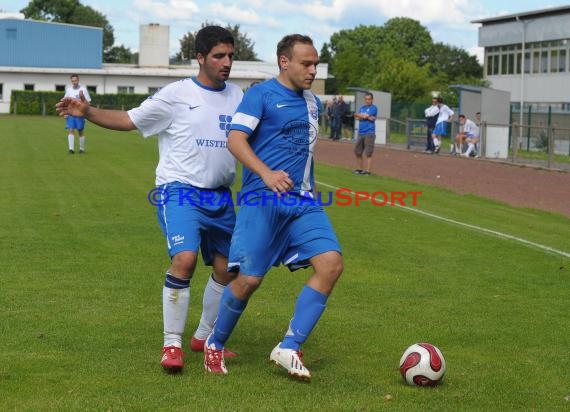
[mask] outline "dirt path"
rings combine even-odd
[[[514,206],[535,208],[558,213],[570,217],[570,173],[553,171],[478,159],[468,159],[452,157],[445,155],[427,155],[416,151],[376,147],[373,160],[373,173],[398,179],[448,188],[460,193],[469,193],[502,201]],[[354,166],[353,142],[334,142],[327,139],[319,139],[315,155],[316,161],[352,169]],[[466,185],[466,180],[471,182]]]

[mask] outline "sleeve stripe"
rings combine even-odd
[[[232,124],[231,129],[234,129],[244,131],[248,131],[249,133],[253,132],[259,123],[259,119],[253,116],[238,112],[234,116],[232,120]]]

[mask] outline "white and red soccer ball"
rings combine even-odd
[[[407,348],[400,359],[400,372],[407,384],[419,386],[435,386],[443,379],[446,369],[446,365],[445,360],[440,350],[434,345],[427,343],[416,343]]]

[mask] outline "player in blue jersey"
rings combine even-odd
[[[352,173],[364,175],[371,175],[372,157],[374,151],[376,135],[375,134],[375,123],[378,111],[377,106],[373,104],[373,97],[372,93],[368,92],[364,96],[364,100],[365,104],[359,108],[359,112],[354,115],[355,119],[359,120],[358,136],[354,150],[356,158],[356,168]],[[366,168],[364,169],[363,153],[366,153]]]
[[[277,58],[280,71],[278,77],[259,84],[247,91],[234,116],[228,140],[228,148],[244,166],[242,192],[253,194],[247,203],[241,204],[231,244],[228,269],[239,272],[238,277],[224,290],[216,323],[204,350],[204,363],[206,371],[226,374],[223,348],[251,297],[271,267],[283,263],[292,270],[312,266],[314,271],[299,294],[289,327],[282,340],[271,352],[270,360],[285,368],[291,376],[308,381],[312,375],[302,362],[301,348],[324,311],[327,300],[343,270],[343,263],[340,246],[330,222],[323,209],[310,200],[314,198],[313,153],[317,138],[320,101],[309,89],[315,78],[319,57],[310,37],[296,34],[283,37],[277,47]],[[262,201],[273,197],[289,197],[287,202]],[[252,201],[257,195],[259,202]]]
[[[75,154],[75,134],[77,133],[79,140],[79,153],[81,154],[85,152],[85,137],[84,132],[85,120],[83,117],[68,115],[66,118],[66,128],[68,131],[68,145],[70,154]],[[64,97],[76,99],[80,99],[80,93],[83,94],[86,101],[92,101],[86,87],[79,84],[79,76],[75,74],[70,75],[71,85],[66,87]]]
[[[229,30],[216,26],[206,26],[198,32],[195,39],[196,58],[200,67],[197,77],[174,82],[164,87],[138,107],[128,111],[104,110],[90,106],[83,96],[81,100],[64,99],[55,106],[60,115],[79,115],[98,125],[115,130],[138,130],[146,137],[158,135],[159,161],[156,171],[157,190],[162,201],[157,209],[158,220],[166,238],[171,265],[167,271],[162,295],[164,328],[164,341],[161,364],[167,372],[179,372],[183,367],[182,336],[185,328],[190,298],[190,280],[195,270],[199,249],[206,264],[214,268],[204,291],[203,310],[199,326],[191,339],[191,350],[201,351],[215,321],[222,292],[234,275],[227,271],[227,259],[235,218],[230,189],[235,177],[236,160],[227,149],[227,128],[243,94],[239,87],[227,82],[233,62],[234,40]],[[236,356],[228,351],[225,356]]]

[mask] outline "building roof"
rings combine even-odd
[[[570,6],[561,6],[558,7],[542,9],[531,11],[512,14],[504,15],[496,17],[482,19],[476,20],[471,21],[471,23],[478,23],[487,24],[502,23],[512,21],[519,19],[525,19],[558,15],[570,13]]]

